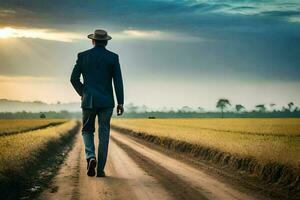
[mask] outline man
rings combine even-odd
[[[124,110],[123,105],[124,101],[123,84],[118,55],[106,49],[107,41],[113,39],[103,30],[97,30],[92,34],[88,35],[88,39],[92,39],[93,48],[78,54],[78,57],[71,76],[71,82],[76,91],[81,97],[82,102],[81,103],[83,118],[82,134],[85,147],[85,154],[87,161],[87,176],[96,176],[95,169],[97,165],[97,177],[105,177],[104,169],[106,162],[108,149],[110,130],[110,121],[115,104],[113,95],[112,82],[113,81],[118,104],[117,107],[117,115],[122,115]],[[96,115],[98,119],[99,130],[98,135],[99,141],[98,152],[98,163],[96,159],[94,142],[95,122]],[[83,84],[80,80],[81,74],[83,78]]]

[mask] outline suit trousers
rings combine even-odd
[[[94,136],[95,128],[95,121],[97,115],[98,121],[98,135],[99,143],[98,148],[97,171],[99,172],[104,171],[104,169],[106,162],[107,157],[109,140],[110,132],[110,122],[113,110],[113,108],[93,108],[91,109],[82,109],[83,119],[82,135],[85,148],[85,155],[86,159],[88,159],[92,157],[96,157],[95,152]]]

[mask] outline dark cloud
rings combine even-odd
[[[267,12],[263,12],[260,14],[274,17],[289,17],[300,16],[300,11],[265,11]]]
[[[254,2],[252,1],[221,1],[206,1],[202,4],[195,1],[157,1],[143,0],[145,1],[134,0],[122,1],[124,0],[101,1],[92,1],[86,2],[78,0],[67,0],[63,1],[57,0],[48,1],[34,0],[21,1],[13,0],[3,0],[0,4],[1,8],[6,9],[15,10],[17,14],[4,18],[0,19],[0,25],[21,24],[31,26],[61,28],[75,30],[83,27],[88,28],[96,26],[108,26],[116,30],[120,30],[130,27],[144,29],[154,29],[178,31],[190,34],[195,34],[200,32],[204,32],[208,29],[213,29],[219,32],[234,31],[242,32],[244,29],[247,33],[249,29],[255,27],[255,30],[260,31],[270,24],[276,29],[280,29],[283,23],[278,21],[280,18],[297,14],[299,12],[293,11],[264,11],[259,15],[255,14],[251,15],[233,14],[227,13],[226,7],[230,10],[239,9],[237,10],[261,9],[261,7],[249,6],[241,6],[236,2]],[[207,35],[212,35],[214,31],[209,31]]]
[[[257,7],[251,6],[240,6],[236,7],[233,7],[232,10],[242,10],[240,11],[245,10],[252,10],[257,9]]]
[[[130,74],[140,75],[139,73],[159,70],[164,77],[170,71],[175,74],[184,74],[188,77],[200,74],[209,74],[213,76],[220,73],[226,76],[246,77],[285,80],[299,80],[300,74],[300,61],[299,57],[300,51],[300,23],[290,23],[286,18],[300,15],[296,9],[300,4],[269,1],[237,1],[233,0],[219,1],[207,1],[200,3],[196,1],[170,1],[130,0],[126,1],[120,0],[101,1],[61,0],[44,1],[40,0],[0,0],[0,10],[11,10],[4,15],[0,15],[0,27],[9,25],[48,28],[53,28],[68,31],[88,32],[97,27],[106,27],[112,31],[119,31],[130,28],[145,30],[156,30],[179,33],[207,39],[214,42],[181,43],[171,42],[136,42],[126,43],[131,53],[126,52],[124,58],[127,64],[131,66]],[[40,74],[46,73],[55,74],[58,68],[53,68],[54,62],[43,64],[42,59],[38,63],[46,67],[40,70],[29,66],[35,66],[29,61],[23,65]],[[7,62],[10,67],[5,73],[16,73],[21,65]],[[68,56],[70,65],[74,47],[71,43],[68,47]],[[264,6],[275,5],[274,10],[264,9]],[[60,46],[58,43],[53,46],[46,44],[51,46],[52,50]],[[236,10],[242,13],[231,13]],[[126,48],[118,48],[125,52]],[[56,52],[52,55],[60,56]],[[279,10],[282,6],[285,10]],[[245,12],[251,10],[250,14]]]

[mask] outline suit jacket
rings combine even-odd
[[[92,108],[102,108],[115,107],[112,83],[113,82],[117,99],[118,104],[124,104],[124,97],[122,76],[119,61],[118,55],[114,53],[109,51],[103,46],[96,46],[93,48],[78,54],[77,60],[71,75],[71,82],[76,91],[82,98],[81,107],[89,109]],[[83,79],[83,83],[79,80],[82,74]]]

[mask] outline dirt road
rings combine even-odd
[[[82,199],[86,200],[107,199],[150,199],[160,200],[169,199],[194,199],[249,200],[260,199],[259,197],[250,195],[250,192],[245,193],[239,191],[233,187],[207,174],[207,172],[202,171],[177,160],[169,157],[162,153],[145,146],[138,142],[126,136],[112,130],[107,164],[105,169],[107,177],[103,178],[89,177],[86,174],[86,161],[85,161],[82,141],[80,133],[77,136],[76,142],[59,172],[47,190],[40,195],[39,199],[65,199]]]

